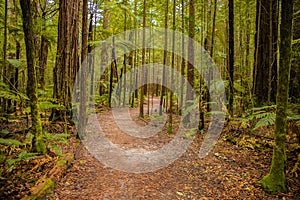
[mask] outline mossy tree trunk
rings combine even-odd
[[[286,154],[285,150],[286,148],[287,117],[287,111],[288,97],[289,85],[291,62],[291,49],[292,29],[293,7],[293,0],[281,0],[281,16],[280,35],[281,39],[280,44],[279,70],[278,73],[277,96],[277,107],[275,125],[275,144],[273,150],[273,154],[270,172],[260,181],[263,187],[269,192],[274,193],[285,192],[287,191],[285,174]]]
[[[23,21],[23,27],[25,39],[26,48],[27,68],[27,74],[28,78],[27,85],[27,94],[29,98],[29,103],[31,111],[32,126],[31,130],[34,135],[33,146],[35,151],[42,153],[46,153],[46,147],[44,141],[42,127],[38,105],[37,87],[36,66],[36,62],[35,39],[39,32],[39,26],[37,23],[38,21],[36,13],[38,13],[37,9],[38,7],[37,2],[30,0],[20,0],[21,7],[22,11]]]

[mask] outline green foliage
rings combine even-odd
[[[0,82],[0,98],[8,99],[19,102],[24,100],[28,100],[28,97],[24,94],[20,92],[16,92],[16,91],[10,89],[9,85],[2,82]]]
[[[275,120],[275,113],[276,105],[272,105],[270,106],[266,106],[254,108],[251,109],[246,111],[247,117],[240,119],[242,128],[243,127],[248,127],[248,126],[252,127],[252,130],[255,130],[261,127],[270,125],[274,124]],[[254,127],[253,126],[255,123],[255,126]]]
[[[248,126],[252,127],[252,130],[255,130],[259,128],[267,126],[272,125],[275,123],[276,113],[276,105],[272,105],[270,106],[256,107],[251,109],[245,112],[249,115],[245,118],[240,119],[241,125],[242,127],[246,127]],[[300,115],[294,112],[293,109],[289,109],[288,112],[288,118],[287,116],[288,121],[296,121],[296,123],[300,123]]]
[[[0,144],[2,144],[7,146],[11,146],[20,147],[25,145],[21,142],[17,140],[12,139],[8,139],[0,138]]]
[[[0,134],[7,135],[10,133],[8,130],[4,129],[5,130],[1,130],[0,133]]]
[[[21,152],[16,159],[8,159],[6,163],[6,167],[8,171],[9,171],[13,170],[16,162],[27,161],[28,161],[35,158],[37,155],[37,153],[29,153],[25,150]]]
[[[95,102],[99,105],[108,105],[108,102],[109,94],[104,94],[100,96],[99,95],[95,95],[94,100],[95,98]]]
[[[68,142],[68,136],[69,138],[70,134],[64,134],[66,133],[60,134],[55,134],[47,133],[47,131],[44,135],[47,146],[48,149],[58,155],[62,155],[62,150],[60,145],[58,144],[61,143],[67,144]]]

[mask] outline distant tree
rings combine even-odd
[[[255,59],[253,73],[253,93],[257,104],[260,105],[271,101],[275,102],[277,78],[277,62],[276,55],[277,51],[278,27],[278,0],[257,0],[256,24],[255,45]]]
[[[233,111],[234,91],[234,0],[228,0],[229,14],[228,18],[229,24],[229,37],[228,43],[229,41],[228,48],[229,46],[228,55],[228,62],[229,80],[229,98],[228,109],[231,116],[233,115]]]
[[[35,36],[39,34],[39,28],[37,24],[39,11],[37,10],[39,7],[37,1],[31,0],[20,0],[22,12],[23,25],[25,40],[26,49],[27,67],[27,77],[28,75],[27,84],[27,94],[29,98],[29,103],[31,112],[31,116],[32,124],[31,131],[34,135],[33,144],[34,150],[40,153],[46,153],[46,147],[44,141],[39,109],[38,105],[37,84],[36,70],[37,64],[35,46]]]
[[[163,61],[163,65],[166,66],[167,62],[167,54],[168,36],[168,30],[167,32],[168,26],[168,14],[169,0],[167,0],[165,1],[166,5],[165,13],[164,18],[164,26],[165,30],[164,35],[164,44]],[[165,84],[166,86],[166,72],[165,68],[163,68],[162,81],[161,90],[160,101],[159,114],[162,115],[163,109],[163,104],[164,98],[166,91]]]
[[[140,78],[145,78],[144,74],[145,56],[145,50],[146,52],[145,45],[145,36],[146,20],[146,16],[147,0],[144,0],[143,7],[143,30],[142,47],[142,74]],[[145,85],[141,87],[140,92],[140,107],[139,115],[142,119],[144,116],[144,106],[143,108],[144,100],[144,96],[146,93],[146,85]]]
[[[279,67],[278,75],[277,96],[277,104],[275,124],[275,143],[273,149],[273,154],[270,172],[260,181],[265,189],[270,192],[274,193],[285,192],[287,191],[286,182],[285,172],[286,162],[286,144],[287,122],[287,112],[289,85],[290,74],[291,64],[291,48],[292,30],[293,8],[293,0],[281,0],[281,23],[280,28]]]
[[[192,101],[194,97],[192,90],[193,90],[194,84],[194,40],[193,42],[195,35],[195,13],[194,0],[189,0],[189,15],[188,34],[189,37],[188,42],[188,62],[189,60],[187,67],[187,78],[188,82],[191,86],[192,87],[187,87],[186,96],[186,103],[187,107],[191,106],[193,104],[189,101]],[[188,113],[184,120],[185,122],[189,122],[190,120],[190,116]]]
[[[294,26],[293,33],[293,41],[292,48],[293,52],[292,63],[291,71],[290,86],[290,95],[291,99],[293,102],[297,102],[297,100],[299,104],[300,92],[300,1],[294,1],[294,15],[293,28]]]
[[[8,2],[9,1],[5,0],[4,5],[4,23],[3,32],[4,30],[3,37],[3,70],[2,75],[3,73],[3,82],[7,84],[8,83],[9,83],[8,73],[7,54],[7,43],[8,37],[7,33],[8,25],[7,27],[8,17]],[[2,104],[3,108],[2,112],[7,112],[7,99],[3,98],[2,100]]]

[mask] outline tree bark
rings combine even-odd
[[[5,0],[4,11],[4,25],[3,32],[4,30],[3,37],[3,63],[4,61],[3,70],[3,82],[7,84],[9,83],[8,74],[7,54],[7,30],[8,12],[8,2],[9,1]],[[3,98],[2,101],[2,105],[1,107],[3,108],[2,112],[5,113],[7,113],[7,103],[8,103],[7,99]]]
[[[47,64],[48,54],[48,42],[44,35],[42,35],[41,40],[40,52],[38,64],[39,68],[39,79],[40,89],[42,89],[42,91],[45,87],[45,73]]]
[[[38,29],[35,24],[37,15],[36,17],[37,10],[34,10],[38,7],[37,2],[30,0],[20,0],[21,7],[22,11],[23,21],[23,27],[25,39],[26,48],[27,68],[27,77],[28,75],[27,84],[27,94],[29,98],[29,103],[31,111],[31,115],[32,125],[31,130],[34,135],[33,144],[34,150],[40,153],[46,153],[46,147],[44,141],[42,127],[38,105],[37,85],[36,70],[36,63],[35,40],[35,35],[38,34],[37,31]]]
[[[79,68],[79,58],[78,51],[79,45],[78,41],[79,35],[79,10],[80,0],[60,0],[59,13],[58,40],[56,62],[53,72],[54,89],[53,90],[53,98],[57,99],[58,103],[64,106],[65,108],[63,111],[54,109],[51,115],[50,120],[60,120],[65,121],[68,114],[70,114],[72,94],[76,74]]]
[[[186,106],[187,108],[192,105],[191,101],[192,101],[194,97],[193,93],[194,83],[194,46],[195,26],[195,15],[194,0],[189,0],[189,20],[188,37],[189,35],[188,44],[188,57],[187,76],[187,80],[191,87],[187,87],[186,96]],[[190,122],[190,114],[188,113],[184,118],[184,122]]]
[[[165,20],[164,29],[165,27],[164,38],[164,44],[163,61],[163,65],[166,66],[167,62],[167,52],[168,34],[168,30],[167,32],[168,26],[168,12],[169,0],[166,0],[166,4],[165,17],[164,22]],[[165,66],[163,69],[162,80],[161,93],[160,100],[159,115],[162,115],[163,109],[163,104],[164,98],[166,91],[165,84],[166,86],[166,75]]]
[[[293,55],[291,71],[290,76],[291,74],[290,83],[290,92],[291,101],[297,103],[299,103],[300,95],[300,28],[299,30],[300,24],[300,1],[294,1],[294,13],[293,28],[294,26],[293,33],[293,39],[294,41],[292,47]],[[297,41],[299,42],[294,42]]]
[[[267,102],[269,96],[270,101],[275,102],[276,98],[277,76],[277,55],[278,23],[278,0],[257,0],[256,32],[255,37],[255,63],[253,73],[253,93],[256,100],[258,106],[262,105]]]
[[[233,115],[233,111],[234,85],[234,0],[230,0],[228,1],[229,13],[229,52],[228,50],[229,56],[228,60],[229,70],[229,102],[228,107],[229,113],[232,117]]]
[[[277,101],[277,106],[275,124],[275,133],[274,137],[275,143],[273,149],[273,154],[270,172],[260,182],[267,191],[272,193],[287,192],[285,172],[286,162],[286,144],[287,122],[287,112],[289,84],[291,64],[291,48],[292,30],[293,8],[293,0],[281,0],[281,8],[280,43],[279,72],[278,70]]]
[[[82,18],[82,45],[81,60],[80,81],[80,103],[79,124],[79,131],[78,129],[79,134],[84,134],[86,125],[86,113],[87,89],[86,80],[88,65],[89,65],[88,60],[88,38],[89,34],[88,13],[88,0],[83,0],[83,4],[82,9],[83,7]]]
[[[143,28],[142,49],[142,76],[141,74],[140,78],[146,78],[144,74],[145,56],[145,37],[146,19],[146,8],[147,2],[148,1],[144,0],[143,7]],[[143,107],[144,101],[144,96],[146,89],[146,85],[145,85],[141,87],[140,92],[140,100],[139,117],[144,118],[144,105]]]

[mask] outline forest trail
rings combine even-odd
[[[255,184],[263,175],[267,173],[271,159],[271,152],[261,152],[237,147],[228,142],[221,136],[215,148],[208,156],[203,159],[198,158],[198,154],[204,135],[198,135],[188,150],[178,159],[173,163],[166,167],[154,172],[144,173],[127,173],[113,169],[104,165],[90,154],[84,147],[80,149],[73,164],[68,170],[65,177],[56,183],[54,191],[47,199],[146,199],[276,199],[279,197],[266,194],[261,188],[255,186]],[[111,111],[105,111],[97,116],[106,135],[112,142],[126,148],[133,148],[142,147],[146,149],[156,148],[168,142],[172,139],[173,135],[167,134],[165,129],[161,132],[148,139],[135,138],[124,133],[120,130],[115,122]],[[146,123],[138,119],[138,108],[130,109],[131,116],[138,124],[142,125]]]

